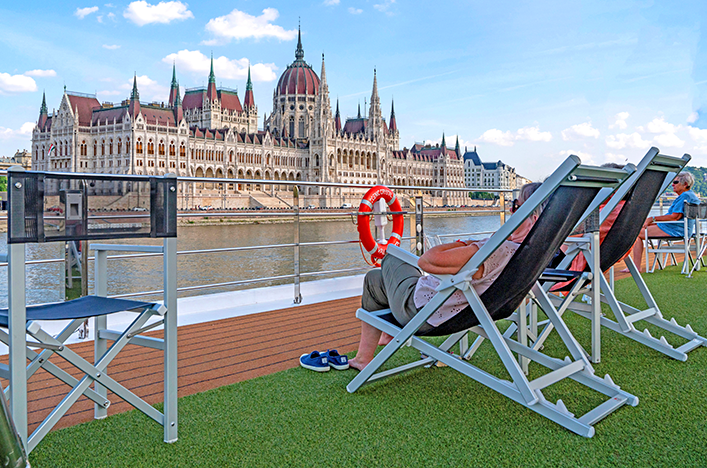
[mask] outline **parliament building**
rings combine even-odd
[[[282,73],[273,92],[272,111],[260,120],[249,69],[243,100],[236,90],[217,87],[212,61],[207,87],[186,89],[182,96],[174,67],[167,102],[142,103],[135,78],[130,97],[118,105],[99,102],[94,95],[64,91],[59,108],[50,114],[43,96],[38,122],[32,134],[32,168],[36,170],[116,174],[161,175],[172,173],[185,177],[249,179],[252,183],[202,183],[180,184],[180,209],[209,205],[217,208],[264,207],[286,207],[292,203],[292,186],[266,183],[271,180],[340,183],[346,187],[304,187],[301,193],[307,203],[317,206],[336,206],[344,202],[357,203],[365,189],[353,189],[350,184],[464,187],[464,165],[458,142],[455,148],[448,148],[443,136],[442,145],[419,145],[400,149],[399,133],[392,101],[389,119],[384,119],[375,70],[367,115],[349,118],[342,122],[338,101],[332,111],[323,55],[319,76],[305,60],[300,34],[293,62]],[[408,191],[408,195],[422,193],[431,204],[464,204],[466,199],[463,192]]]

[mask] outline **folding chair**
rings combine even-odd
[[[570,156],[519,209],[455,275],[438,275],[442,281],[431,301],[405,326],[400,326],[393,318],[389,310],[373,311],[357,310],[357,318],[393,336],[392,340],[347,386],[348,392],[354,392],[365,383],[439,361],[576,433],[588,437],[593,437],[595,423],[625,404],[638,405],[638,398],[622,390],[607,376],[603,379],[594,375],[593,368],[543,289],[537,284],[537,280],[556,251],[603,188],[614,188],[626,178],[627,172],[582,166],[578,157]],[[511,315],[532,289],[535,300],[547,313],[572,357],[564,360],[553,358],[501,334],[495,322]],[[535,209],[547,199],[548,203],[532,229],[501,274],[480,297],[470,285],[471,277],[486,258],[506,240]],[[568,377],[609,397],[606,401],[579,418],[570,413],[561,399],[553,404],[544,398],[543,389]],[[513,381],[504,380],[447,352],[469,332],[488,338]],[[420,326],[457,290],[461,290],[470,306],[424,335],[449,336],[438,348],[418,337]],[[428,357],[390,370],[375,372],[406,342]],[[551,370],[539,378],[529,381],[511,352],[517,353]],[[387,252],[415,266],[419,258],[401,249],[389,247]]]
[[[705,254],[707,250],[707,229],[705,229],[705,224],[707,221],[707,203],[702,203],[699,205],[688,204],[686,207],[686,215],[695,218],[695,231],[694,235],[696,246],[696,255],[691,269],[688,274],[688,278],[691,278],[693,273],[702,267],[707,265],[705,262]]]
[[[579,315],[680,361],[686,361],[688,352],[700,346],[707,346],[707,340],[693,331],[690,325],[679,326],[674,318],[666,320],[631,258],[627,257],[625,261],[640,293],[649,307],[643,311],[619,301],[603,274],[598,275],[599,287],[579,278],[567,288],[565,297],[550,295],[553,304],[561,310],[569,310]],[[657,149],[653,148],[639,165],[637,170],[600,212],[600,222],[604,222],[620,201],[624,201],[624,205],[601,245],[597,260],[591,255],[587,256],[588,264],[598,260],[602,272],[606,271],[619,261],[632,247],[656,199],[690,160],[690,155],[677,158],[659,154]],[[677,347],[670,344],[664,336],[655,339],[646,328],[641,332],[636,329],[635,324],[643,320],[688,341]],[[601,303],[609,304],[615,319],[599,315],[595,300],[592,305],[574,301],[575,297],[588,291],[593,295],[598,293]],[[533,349],[539,349],[552,329],[552,324],[548,322],[533,344]],[[592,327],[592,342],[600,348],[600,327]],[[544,288],[548,290],[552,282],[551,278],[540,277],[546,281]],[[567,258],[559,267],[565,268],[572,259]],[[571,276],[581,272],[566,272]],[[556,276],[559,271],[552,271]]]
[[[8,263],[8,309],[0,310],[0,339],[9,347],[9,366],[0,366],[0,376],[11,381],[5,395],[9,397],[11,413],[24,446],[29,454],[81,396],[85,396],[95,403],[95,418],[105,418],[110,403],[106,396],[109,390],[163,426],[165,443],[177,440],[177,355],[176,258],[176,178],[172,175],[161,177],[114,176],[28,172],[13,167],[8,172],[8,254],[3,256]],[[95,250],[95,295],[60,303],[27,306],[25,294],[25,244],[52,241],[109,239],[135,237],[163,238],[163,246],[114,245],[92,244],[89,249]],[[109,250],[122,251],[157,252],[164,254],[164,304],[112,298],[107,298],[107,254]],[[160,412],[108,375],[108,366],[128,343],[162,350],[164,355],[164,412]],[[41,368],[72,388],[28,438],[27,381]],[[115,216],[89,213],[88,207],[99,205],[102,195],[117,193],[127,200],[144,191],[150,202],[150,210],[144,214],[119,213]],[[95,319],[95,363],[90,363],[64,343],[90,316]],[[135,317],[124,330],[107,330],[107,315],[126,311],[135,313]],[[82,372],[83,376],[77,379],[49,360],[55,354]],[[40,321],[64,320],[70,322],[54,337],[42,328]],[[142,332],[164,325],[164,339],[142,336]],[[58,203],[60,216],[47,208]]]
[[[662,269],[668,265],[668,259],[673,266],[678,264],[675,254],[683,254],[684,259],[681,273],[690,275],[700,267],[703,240],[699,230],[698,220],[705,218],[705,206],[686,202],[684,208],[684,217],[678,221],[664,221],[660,223],[682,224],[684,236],[680,237],[671,236],[653,237],[648,237],[648,231],[645,232],[645,246],[646,273],[653,273],[656,268]],[[648,262],[650,253],[654,254],[653,263]],[[693,249],[697,258],[692,257]]]

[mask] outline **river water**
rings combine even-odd
[[[244,280],[293,274],[293,247],[249,251],[178,255],[178,286],[182,287]],[[293,223],[271,224],[183,226],[178,230],[178,251],[199,250],[258,245],[293,243]],[[109,260],[108,269],[109,277],[108,294],[117,294],[159,290],[162,286],[162,257]],[[302,246],[300,252],[300,273],[366,267],[358,243],[341,245],[317,246]],[[27,265],[27,301],[32,304],[63,300],[63,264]],[[493,231],[500,226],[499,216],[447,217],[425,217],[425,233],[431,235]],[[342,221],[300,222],[300,242],[309,242],[354,240],[358,238],[356,227],[348,218]],[[63,258],[62,243],[26,244],[27,260]],[[180,293],[180,297],[279,284],[292,283],[291,278],[244,285],[221,287]],[[123,244],[160,244],[160,241],[149,239],[126,239],[114,241]],[[7,307],[7,287],[0,290],[0,307]],[[7,285],[7,267],[0,267],[0,284]],[[304,277],[303,282],[335,276],[330,274]],[[89,293],[93,287],[93,263],[89,262]],[[0,235],[0,252],[6,252],[6,237]],[[404,235],[409,235],[410,229],[406,218]],[[403,241],[403,246],[408,246],[410,241]]]

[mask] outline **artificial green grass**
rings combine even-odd
[[[347,394],[345,387],[355,374],[354,370],[321,374],[298,368],[179,399],[179,440],[173,444],[162,443],[162,428],[140,413],[133,411],[50,433],[29,457],[33,467],[132,467],[311,466],[315,467],[422,466],[707,466],[707,349],[701,347],[690,353],[687,362],[678,362],[609,330],[602,329],[602,362],[594,366],[598,376],[609,373],[617,384],[640,399],[638,407],[624,406],[595,425],[596,435],[591,439],[583,438],[448,368],[420,369],[362,387],[356,394]],[[707,287],[707,271],[696,273],[692,280],[680,275],[677,267],[644,277],[667,319],[673,315],[680,324],[690,323],[698,333],[707,334],[707,306],[703,297]],[[569,410],[580,416],[606,397],[572,382],[562,381],[543,392],[550,402],[562,398]],[[502,376],[500,362],[487,341],[471,362]],[[564,317],[579,341],[589,349],[589,321],[568,312]],[[644,306],[632,281],[627,279],[616,282],[617,297],[635,306]],[[544,348],[547,353],[562,358],[566,353],[554,332]],[[392,359],[393,366],[416,357],[413,349],[405,348]],[[539,368],[531,364],[531,377],[539,376]]]

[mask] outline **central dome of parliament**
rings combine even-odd
[[[298,35],[298,43],[295,55],[295,61],[287,67],[281,76],[275,90],[275,95],[309,95],[313,96],[318,94],[320,80],[318,76],[311,66],[304,61],[304,53],[301,41],[301,32]]]

